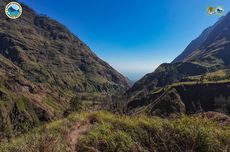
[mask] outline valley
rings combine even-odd
[[[183,52],[171,63],[163,63],[152,73],[147,74],[134,84],[106,62],[101,59],[82,41],[62,24],[44,15],[39,15],[23,3],[23,14],[18,20],[11,20],[4,15],[4,7],[10,0],[0,0],[0,152],[75,152],[151,152],[194,151],[203,152],[230,151],[230,13],[219,19],[217,23],[206,29],[197,39],[193,40]]]

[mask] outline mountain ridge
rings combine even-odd
[[[219,58],[215,56],[215,52],[212,53],[207,51],[209,51],[209,49],[215,50],[215,46],[220,49],[222,43],[228,43],[230,39],[229,36],[229,25],[230,11],[226,16],[222,17],[212,26],[204,30],[200,36],[196,39],[191,42],[188,46],[182,53],[182,54],[177,57],[172,63],[179,62],[185,62],[183,61],[192,62],[197,62],[202,64],[202,59],[198,59],[202,57],[204,61],[205,60],[204,64],[205,66],[205,62],[210,62],[209,66],[207,63],[206,67],[217,66],[217,67],[222,66],[216,63],[215,62],[215,58]],[[222,44],[226,47],[228,47],[228,44]],[[208,53],[212,55],[210,56],[206,55],[206,53]],[[214,43],[218,41],[218,45]],[[226,64],[224,63],[219,63],[222,64]]]
[[[0,0],[0,80],[0,121],[4,123],[0,123],[0,138],[4,140],[4,137],[15,136],[25,132],[34,127],[49,121],[62,117],[71,110],[74,101],[76,97],[82,101],[99,103],[111,100],[111,96],[125,90],[129,87],[128,79],[118,72],[107,63],[96,56],[87,45],[74,35],[63,25],[58,22],[47,17],[38,15],[26,5],[22,4],[23,12],[20,18],[13,20],[8,18],[5,14],[4,9],[9,0]]]
[[[229,72],[230,64],[230,13],[229,13],[220,19],[212,26],[203,31],[199,37],[191,42],[182,54],[181,54],[171,63],[163,63],[153,72],[146,75],[133,85],[126,93],[129,99],[128,104],[128,108],[130,111],[134,111],[139,108],[144,107],[149,105],[153,109],[149,109],[153,115],[157,110],[159,115],[165,114],[167,110],[166,109],[176,112],[178,108],[182,108],[176,106],[187,103],[188,101],[194,103],[186,106],[186,110],[191,109],[192,106],[196,107],[197,111],[193,111],[197,112],[211,110],[215,111],[218,110],[230,114],[229,110],[230,106],[228,95],[217,91],[213,92],[218,88],[225,89],[222,91],[228,90],[230,76]],[[212,98],[208,102],[204,97],[209,98],[207,91],[203,95],[197,96],[203,90],[198,90],[203,87],[207,90],[212,90]],[[178,87],[175,86],[179,86],[181,87],[191,91],[178,91]],[[222,108],[218,107],[219,103],[224,103]],[[210,107],[207,109],[207,103],[210,103]],[[158,93],[165,96],[160,98]],[[193,102],[189,99],[194,97]],[[211,85],[210,83],[213,83],[217,85]],[[157,105],[153,107],[150,104]],[[188,98],[183,98],[184,95]]]

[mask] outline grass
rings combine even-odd
[[[156,94],[161,92],[162,90],[163,92],[163,88],[156,88],[153,90],[153,94]]]
[[[99,122],[87,135],[83,137],[77,146],[76,145],[78,151],[89,151],[93,149],[96,151],[103,151],[107,152],[114,151],[172,151],[203,151],[207,152],[218,151],[230,151],[230,126],[222,126],[216,123],[206,119],[184,116],[178,119],[170,119],[152,118],[142,115],[134,117],[126,116],[121,116],[113,115],[109,113],[100,112],[94,115],[95,119]]]
[[[178,82],[175,82],[166,87],[166,89],[170,89],[170,88],[184,85],[188,85],[205,84],[210,84],[225,83],[229,83],[230,81],[230,74],[229,76],[230,71],[228,70],[218,70],[218,71],[206,73],[205,75],[190,76],[185,78],[182,80]],[[165,88],[163,87],[158,87],[160,88],[155,88],[152,93],[155,94],[159,93]]]
[[[0,143],[0,151],[3,152],[16,152],[14,151],[21,152],[29,152],[46,151],[65,152],[67,147],[66,136],[69,130],[74,124],[77,121],[85,122],[84,121],[86,113],[82,113],[81,115],[77,114],[71,115],[67,118],[66,118],[49,123],[34,129],[28,133],[23,135],[20,137],[10,140],[10,142],[4,142]]]
[[[44,101],[46,105],[47,106],[51,109],[54,111],[52,112],[56,111],[54,112],[62,113],[65,109],[65,108],[61,106],[61,105],[54,101],[56,100],[54,99],[50,96],[47,95]]]
[[[189,79],[191,81],[197,81],[197,82],[201,81],[202,78],[202,82],[217,81],[229,81],[230,77],[229,72],[230,74],[230,70],[229,69],[225,69],[223,70],[218,70],[214,72],[210,72],[203,75],[191,76],[187,77],[187,79]]]
[[[211,81],[197,82],[187,81],[189,82],[179,82],[171,84],[170,86],[174,87],[182,85],[187,85],[202,84],[213,84],[222,83],[226,83],[230,82],[230,80],[220,80],[218,81]]]
[[[26,111],[25,104],[26,100],[29,100],[27,99],[26,98],[22,96],[22,97],[19,98],[18,102],[16,102],[17,104],[17,106],[21,112],[22,112]]]
[[[222,125],[205,118],[186,116],[182,116],[181,118],[169,119],[164,119],[156,117],[149,117],[144,115],[132,116],[127,116],[117,115],[103,111],[89,113],[85,112],[72,114],[66,118],[47,124],[35,129],[28,133],[20,137],[4,143],[0,144],[0,151],[4,152],[25,151],[35,152],[38,151],[46,151],[65,152],[68,146],[66,138],[68,133],[77,120],[85,124],[88,121],[94,121],[93,125],[86,135],[82,135],[76,146],[76,151],[92,152],[94,151],[113,152],[117,151],[124,152],[165,151],[163,152],[172,151],[202,151],[206,152],[225,151],[230,151],[230,125]]]

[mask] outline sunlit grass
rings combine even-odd
[[[72,128],[76,121],[86,124],[86,122],[93,121],[92,127],[87,133],[86,135],[82,135],[76,146],[76,150],[82,152],[101,151],[110,152],[117,151],[121,152],[152,151],[199,151],[211,152],[218,151],[230,151],[230,125],[222,125],[205,118],[188,116],[183,116],[179,118],[169,119],[164,119],[156,117],[151,117],[144,115],[133,116],[117,115],[104,111],[100,111],[98,112],[91,112],[89,113],[85,112],[72,114],[67,118],[49,123],[33,130],[19,138],[14,139],[9,142],[2,143],[0,147],[0,151],[6,152],[23,151],[28,151],[32,152],[39,151],[47,151],[64,152],[68,148],[66,137],[70,129]]]
[[[134,149],[137,151],[149,151],[154,149],[157,151],[223,151],[230,147],[230,126],[222,126],[218,124],[207,119],[192,117],[184,116],[180,118],[175,119],[171,119],[151,118],[143,115],[137,116],[121,116],[113,115],[109,113],[105,112],[100,112],[91,116],[98,120],[98,125],[95,126],[87,135],[82,138],[80,143],[76,146],[79,151],[90,151],[90,149],[96,149],[100,151],[133,151]]]

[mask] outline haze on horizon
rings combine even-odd
[[[123,74],[132,80],[136,80],[148,73],[154,71],[154,69],[162,63],[166,62],[170,62],[182,52],[188,44],[200,34],[204,29],[213,24],[221,17],[219,16],[211,16],[207,14],[207,10],[208,6],[222,6],[225,10],[225,15],[230,9],[230,4],[229,0],[189,0],[185,2],[181,2],[181,0],[168,0],[160,1],[144,0],[141,2],[137,0],[128,0],[124,1],[120,0],[100,0],[96,1],[86,0],[68,0],[68,2],[51,0],[44,1],[32,0],[19,0],[26,4],[40,14],[45,14],[51,18],[57,20],[63,24],[91,48],[97,55]]]

